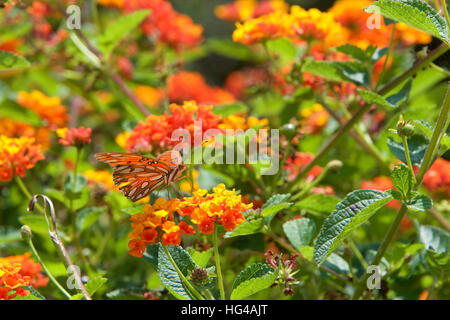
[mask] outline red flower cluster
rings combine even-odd
[[[213,87],[208,85],[201,74],[196,72],[192,72],[182,71],[172,76],[168,79],[167,88],[170,101],[178,103],[182,103],[185,101],[193,100],[200,104],[223,104],[232,102],[235,100],[232,94],[225,90],[217,87]]]
[[[429,190],[436,196],[450,197],[450,162],[442,158],[438,158],[433,164],[427,172],[424,177],[423,182],[424,186]]]
[[[70,129],[66,128],[58,129],[57,132],[58,138],[60,136],[59,143],[65,146],[75,146],[80,149],[82,146],[91,142],[91,137],[90,137],[92,129],[90,128],[80,127],[78,128],[72,128]]]
[[[306,165],[311,162],[315,155],[308,153],[296,152],[295,157],[288,157],[283,168],[289,172],[288,178],[287,176],[287,181],[293,180]],[[314,180],[322,171],[322,167],[315,165],[308,174],[306,180],[309,182]]]
[[[157,115],[151,115],[146,118],[145,122],[140,122],[131,132],[125,143],[125,148],[128,152],[147,151],[151,150],[155,152],[169,148],[181,142],[177,140],[172,140],[172,135],[175,130],[180,129],[185,129],[189,131],[191,139],[191,145],[194,145],[194,120],[202,122],[202,132],[212,128],[217,128],[221,118],[212,112],[212,106],[200,105],[199,107],[194,101],[184,102],[184,105],[171,104],[170,107],[171,114]]]
[[[35,140],[34,138],[25,137],[15,138],[9,138],[3,135],[0,135],[0,181],[8,182],[15,176],[24,177],[26,173],[26,170],[33,168],[36,162],[45,158],[41,150],[41,146],[34,144]]]
[[[22,288],[30,285],[34,288],[36,288],[47,285],[49,279],[41,273],[41,264],[35,263],[30,257],[30,253],[26,253],[23,255],[13,256],[2,258],[0,258],[0,300],[9,300],[14,298],[19,295],[24,296],[28,295],[29,291]]]
[[[169,1],[165,0],[125,0],[123,5],[125,12],[131,12],[143,9],[150,9],[151,12],[141,25],[141,28],[144,34],[148,36],[154,36],[159,42],[166,43],[178,50],[182,49],[184,47],[194,47],[202,41],[202,34],[203,30],[202,26],[195,24],[189,16],[181,14],[175,11]]]
[[[236,99],[241,100],[245,99],[247,94],[247,89],[251,88],[258,85],[261,86],[265,86],[269,84],[270,78],[268,73],[266,69],[260,68],[247,68],[242,70],[231,72],[227,77],[224,85],[225,89],[231,93]]]
[[[288,11],[288,5],[282,0],[265,0],[258,3],[252,0],[238,0],[226,4],[220,5],[215,8],[214,12],[217,17],[222,20],[234,22],[237,21],[244,21],[248,19],[255,18],[279,10],[286,12]]]

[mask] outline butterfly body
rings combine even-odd
[[[106,163],[113,167],[113,181],[128,199],[135,201],[139,200],[145,197],[155,190],[162,186],[167,187],[173,182],[181,179],[181,175],[185,170],[187,166],[182,163],[180,153],[176,151],[167,151],[154,159],[134,154],[109,152],[96,154],[96,159]]]

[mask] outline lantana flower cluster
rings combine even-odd
[[[34,167],[37,161],[45,159],[41,150],[41,146],[35,143],[35,139],[27,137],[13,138],[9,138],[3,135],[0,135],[0,181],[7,182],[11,180],[14,176],[25,177],[26,171]]]
[[[202,75],[196,72],[182,71],[169,77],[167,84],[168,95],[170,102],[181,103],[188,101],[193,100],[200,104],[224,104],[233,102],[235,99],[231,93],[221,88],[208,85]]]
[[[124,0],[123,8],[126,13],[132,12],[138,10],[147,9],[152,10],[141,25],[141,29],[145,35],[154,37],[159,42],[166,43],[178,50],[185,48],[189,48],[197,46],[202,40],[203,27],[194,23],[190,17],[179,13],[174,10],[170,2],[166,0]]]
[[[23,91],[18,92],[17,102],[24,107],[32,110],[40,116],[46,122],[46,126],[53,130],[59,128],[65,127],[68,120],[68,115],[66,109],[66,107],[61,104],[61,99],[58,97],[49,97],[37,90],[34,90],[30,93]]]
[[[423,182],[424,186],[430,191],[437,197],[450,197],[450,162],[442,158],[438,158],[433,164],[427,172],[424,177]]]
[[[78,148],[82,147],[82,146],[91,143],[91,136],[92,128],[86,128],[82,126],[78,128],[62,128],[57,130],[56,132],[59,138],[59,143],[65,146],[74,146]]]
[[[9,300],[14,298],[19,295],[24,296],[28,295],[30,292],[23,287],[31,286],[35,289],[47,285],[49,279],[42,274],[40,264],[34,262],[30,257],[30,253],[24,253],[26,254],[0,258],[0,300]]]
[[[286,11],[289,9],[289,5],[282,0],[266,0],[262,1],[252,0],[239,0],[217,6],[214,11],[215,14],[219,19],[227,21],[245,21],[251,18],[256,18],[263,15],[276,11]]]
[[[34,127],[27,123],[23,122],[10,118],[6,117],[2,117],[0,120],[0,133],[10,138],[28,137],[32,137],[36,139],[36,143],[41,145],[43,149],[47,149],[50,145],[50,130],[45,127]]]
[[[173,104],[170,105],[171,114],[155,115],[151,115],[146,118],[145,122],[140,122],[131,132],[126,141],[125,149],[129,152],[144,151],[154,151],[155,154],[163,149],[166,149],[180,143],[180,141],[173,141],[172,136],[173,132],[178,129],[184,129],[189,131],[191,139],[191,146],[194,142],[194,121],[201,121],[201,132],[217,127],[222,118],[212,112],[212,106],[202,105],[198,105],[193,101],[187,101],[183,105]]]
[[[193,196],[181,199],[175,199],[167,200],[163,198],[158,198],[153,205],[146,204],[143,209],[143,212],[133,215],[130,219],[133,231],[129,235],[129,254],[134,256],[141,257],[149,244],[155,243],[160,241],[163,245],[180,245],[181,241],[181,234],[191,235],[197,233],[197,228],[200,233],[208,235],[214,232],[216,224],[222,224],[226,231],[231,231],[245,220],[243,213],[252,207],[252,204],[247,204],[243,203],[240,195],[236,195],[234,190],[226,190],[224,183],[219,185],[210,193],[206,190],[199,189],[193,192]],[[176,215],[183,217],[188,217],[177,223]],[[196,228],[192,227],[196,224]]]

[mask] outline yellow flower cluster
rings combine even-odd
[[[248,117],[244,114],[242,115],[231,115],[226,117],[222,121],[218,126],[219,129],[231,129],[236,130],[241,129],[245,131],[251,128],[264,127],[268,125],[268,119],[265,118],[261,119],[252,116]]]

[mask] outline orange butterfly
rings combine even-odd
[[[159,187],[164,186],[169,187],[171,183],[182,179],[181,174],[186,170],[187,166],[183,164],[181,154],[177,151],[167,151],[158,156],[156,159],[153,159],[134,154],[109,152],[103,153],[97,153],[95,156],[97,160],[107,163],[113,167],[113,181],[119,188],[127,198],[134,202],[145,197]]]

